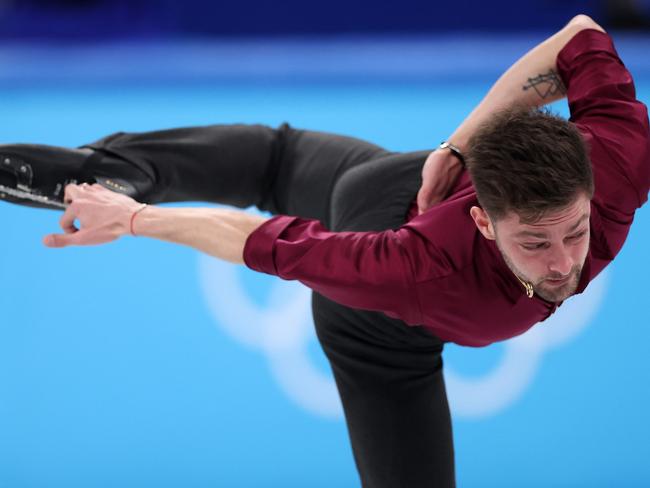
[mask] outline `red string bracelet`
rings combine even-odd
[[[140,208],[133,212],[133,213],[130,220],[130,232],[132,236],[137,237],[137,236],[134,231],[134,227],[133,226],[136,215],[149,205],[145,203],[140,207]]]

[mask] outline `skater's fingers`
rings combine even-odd
[[[43,244],[48,247],[59,248],[73,245],[78,246],[83,246],[104,244],[114,241],[120,236],[116,233],[105,229],[89,228],[82,228],[76,232],[65,234],[52,234],[48,235],[43,238]]]
[[[432,198],[433,192],[433,188],[429,185],[425,183],[421,187],[417,195],[417,202],[419,213],[420,214],[427,210],[431,205]]]
[[[77,217],[77,213],[78,207],[74,203],[69,205],[61,218],[59,222],[61,227],[64,232],[69,233],[73,233],[79,230],[74,224]]]
[[[82,190],[81,186],[71,183],[65,186],[65,190],[63,194],[63,203],[71,203],[74,199],[78,197]]]
[[[422,184],[417,196],[417,202],[420,215],[433,205],[438,203],[444,199],[449,193],[458,179],[463,169],[461,161],[451,152],[443,150],[437,150],[429,154],[422,170]]]
[[[86,190],[92,192],[96,192],[98,191],[105,190],[105,188],[99,184],[95,183],[91,184],[87,183],[83,183],[81,186],[81,190]]]
[[[51,234],[44,237],[43,244],[48,247],[56,248],[60,248],[72,245],[80,245],[89,244],[88,239],[88,232],[82,229],[77,232],[66,234]]]

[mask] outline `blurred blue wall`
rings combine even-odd
[[[612,11],[605,0],[533,0],[525,2],[514,0],[495,0],[488,2],[469,0],[458,0],[454,2],[411,0],[377,2],[371,0],[312,2],[301,0],[286,0],[282,2],[259,0],[236,2],[197,0],[110,0],[70,0],[64,1],[25,0],[18,2],[0,2],[0,36],[18,38],[72,38],[173,36],[184,35],[246,36],[299,34],[304,35],[343,33],[433,33],[461,30],[485,30],[494,32],[554,29],[577,13],[593,15],[606,25]],[[636,10],[643,10],[640,4]]]

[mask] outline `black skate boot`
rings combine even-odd
[[[72,183],[97,183],[111,190],[128,195],[139,201],[146,202],[153,192],[155,176],[153,170],[149,173],[119,157],[100,150],[94,150],[89,148],[73,149],[52,146],[25,144],[0,145],[0,199],[13,203],[41,208],[62,209],[66,207],[63,201],[65,185]]]

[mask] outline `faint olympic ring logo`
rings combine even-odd
[[[296,405],[318,416],[339,419],[342,415],[342,408],[331,373],[318,369],[308,352],[310,344],[316,340],[311,312],[311,291],[300,283],[262,276],[252,271],[201,254],[199,258],[199,279],[206,304],[217,324],[237,342],[259,351],[267,358],[271,372],[280,387]],[[505,349],[497,365],[481,377],[467,378],[455,372],[447,362],[444,373],[451,410],[456,417],[480,418],[494,415],[516,402],[531,385],[540,366],[544,353],[570,342],[590,324],[604,296],[608,279],[604,271],[583,293],[566,301],[551,318],[518,337],[504,342]]]

